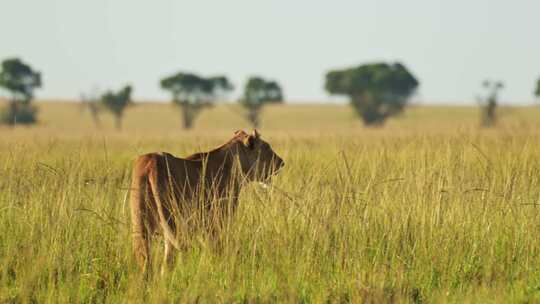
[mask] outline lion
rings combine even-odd
[[[162,235],[165,247],[162,274],[172,262],[172,249],[181,250],[183,246],[176,236],[181,230],[179,226],[189,225],[189,218],[198,210],[202,210],[204,215],[212,219],[219,219],[230,215],[236,208],[242,186],[251,181],[265,182],[284,166],[284,162],[261,137],[257,130],[253,130],[252,135],[242,131],[236,131],[231,139],[222,145],[208,152],[197,153],[184,158],[179,158],[165,152],[145,154],[136,159],[133,166],[130,200],[133,246],[134,255],[140,267],[146,272],[150,269],[150,244],[152,235]]]

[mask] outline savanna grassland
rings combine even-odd
[[[0,128],[0,303],[193,303],[273,302],[288,303],[388,303],[513,303],[540,303],[540,108],[502,108],[499,127],[487,130],[478,128],[479,114],[474,107],[413,107],[380,129],[365,129],[347,106],[275,106],[265,110],[260,132],[287,164],[268,190],[253,184],[243,190],[239,208],[222,235],[219,251],[202,233],[178,257],[174,269],[164,278],[157,274],[144,281],[132,258],[128,207],[123,204],[130,177],[131,161],[141,153],[164,150],[180,156],[212,148],[230,138],[234,130],[249,127],[233,106],[219,106],[202,113],[193,131],[181,131],[180,114],[169,104],[142,104],[127,110],[123,132],[114,131],[111,117],[104,115],[102,130],[94,128],[90,115],[74,103],[40,103],[40,124],[34,127]],[[162,252],[162,246],[154,243],[153,253]]]

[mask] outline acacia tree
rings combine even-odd
[[[346,69],[330,71],[326,75],[325,89],[331,94],[348,96],[355,111],[362,119],[365,125],[370,126],[382,125],[388,117],[392,116],[401,112],[407,104],[409,99],[415,92],[419,84],[418,80],[407,70],[405,66],[399,63],[390,64],[384,63],[374,63]]]
[[[239,102],[247,111],[246,116],[254,128],[259,127],[260,121],[260,116],[264,105],[271,103],[279,103],[283,102],[283,93],[279,84],[274,81],[268,81],[260,77],[249,77],[244,87],[244,92],[242,97]]]
[[[485,80],[482,84],[483,87],[487,92],[485,97],[480,97],[479,101],[482,108],[482,126],[489,127],[495,125],[496,121],[496,110],[498,103],[498,97],[499,91],[504,88],[504,84],[500,81],[495,81]]]
[[[540,78],[537,80],[536,89],[535,93],[534,93],[536,97],[540,98]]]
[[[32,124],[36,122],[36,117],[37,109],[31,103],[34,96],[34,90],[42,85],[40,73],[34,70],[27,64],[17,58],[11,58],[3,61],[1,65],[0,76],[0,87],[10,92],[11,96],[9,100],[7,108],[0,113],[0,122],[10,125],[21,124]]]
[[[95,89],[88,94],[83,93],[79,96],[81,96],[82,106],[82,110],[88,110],[90,113],[95,126],[99,129],[101,128],[101,122],[100,115],[102,108],[102,104],[97,89]]]
[[[232,90],[233,86],[225,76],[220,76],[205,78],[194,74],[180,72],[161,80],[160,84],[163,89],[171,92],[173,104],[180,107],[182,112],[183,124],[183,129],[188,129],[192,128],[195,119],[203,109],[212,105],[218,97]]]
[[[132,87],[130,85],[126,85],[126,86],[117,92],[115,92],[110,90],[103,94],[101,98],[101,103],[103,107],[112,113],[115,119],[115,125],[117,130],[121,130],[122,126],[122,121],[125,109],[132,104],[131,95],[132,91]]]

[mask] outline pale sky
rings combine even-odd
[[[532,103],[534,85],[540,74],[540,0],[393,0],[338,0],[328,1],[306,0],[198,0],[194,1],[168,0],[0,0],[0,60],[17,55],[43,73],[44,87],[36,93],[39,98],[74,99],[93,88],[117,88],[125,83],[133,84],[135,99],[154,100],[167,100],[169,96],[159,88],[159,79],[177,71],[189,71],[205,75],[226,74],[240,90],[247,76],[255,74],[274,79],[282,84],[288,101],[295,102],[321,102],[333,100],[323,89],[324,74],[327,70],[377,61],[401,61],[417,76],[421,84],[415,100],[421,103],[443,103],[476,104],[475,96],[482,92],[480,84],[484,78],[503,80],[507,86],[501,95],[503,102],[517,104]],[[230,98],[237,98],[238,89]]]

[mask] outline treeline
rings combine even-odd
[[[366,126],[381,126],[390,117],[403,111],[419,87],[419,80],[401,63],[386,63],[382,62],[365,64],[350,68],[330,71],[325,74],[325,89],[329,94],[346,96],[355,112]],[[184,72],[179,72],[159,80],[160,87],[170,93],[172,103],[180,109],[184,129],[192,128],[198,115],[205,109],[214,105],[218,100],[225,99],[234,87],[227,77],[222,75],[208,77]],[[42,86],[41,73],[35,70],[28,64],[17,58],[10,58],[2,61],[0,73],[0,87],[10,94],[7,105],[0,110],[0,123],[12,126],[19,124],[27,125],[37,122],[37,108],[32,102],[35,90]],[[276,81],[253,75],[245,82],[242,95],[238,100],[243,109],[243,116],[255,127],[259,127],[264,106],[268,104],[284,102],[284,95],[281,85]],[[126,109],[133,104],[132,100],[133,86],[127,85],[117,91],[111,90],[91,96],[82,96],[83,103],[90,111],[96,126],[100,126],[99,114],[103,109],[114,115],[116,128],[121,129]],[[483,126],[493,126],[496,122],[496,110],[498,103],[498,94],[504,87],[503,82],[486,80],[482,84],[486,92],[485,96],[477,98],[482,110],[481,122]],[[534,93],[535,97],[540,97],[540,78],[538,78]]]

